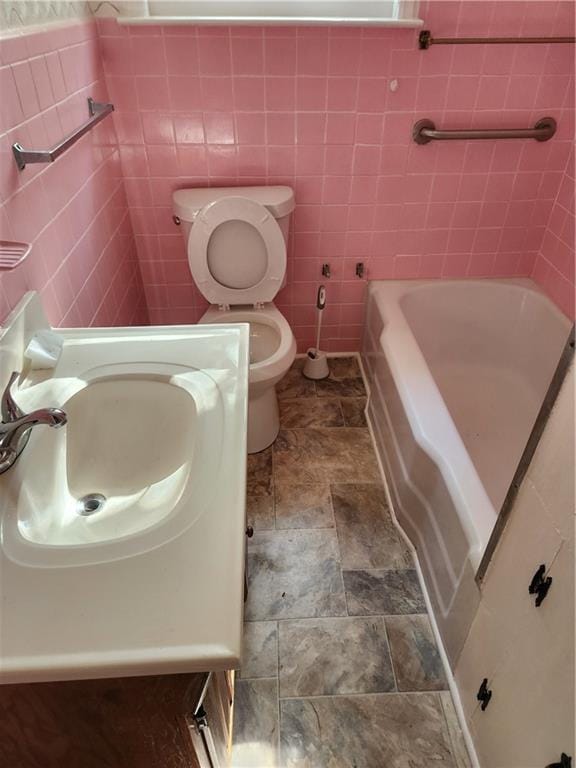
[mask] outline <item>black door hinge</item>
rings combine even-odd
[[[538,607],[542,604],[547,595],[553,580],[550,576],[543,578],[546,571],[546,564],[541,564],[533,577],[528,590],[530,594],[536,594],[535,606]]]
[[[546,768],[572,768],[572,758],[564,753],[562,753],[560,761],[555,763],[549,764]]]
[[[488,679],[484,678],[480,687],[477,694],[477,700],[481,702],[481,710],[485,711],[492,697],[492,690],[488,690]]]

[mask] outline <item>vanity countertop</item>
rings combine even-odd
[[[42,452],[40,441],[72,439],[75,427],[71,420],[61,431],[37,426],[17,463],[0,477],[2,539],[0,549],[0,683],[12,683],[83,679],[232,669],[240,665],[242,627],[245,543],[246,426],[248,383],[248,325],[225,325],[56,330],[64,339],[63,355],[51,373],[32,374],[14,395],[25,412],[39,405],[64,407],[69,395],[99,377],[95,373],[79,374],[87,368],[83,359],[99,346],[101,361],[134,367],[125,370],[136,376],[151,360],[170,376],[171,366],[200,372],[201,399],[195,396],[195,408],[208,416],[203,428],[206,441],[212,435],[211,407],[217,399],[219,412],[218,439],[211,438],[213,463],[208,475],[205,464],[191,488],[174,502],[174,511],[147,529],[123,536],[121,541],[58,545],[27,541],[22,527],[42,523],[42,507],[26,498],[43,492],[46,505],[53,504],[54,484],[38,456],[52,462],[50,450]],[[1,387],[10,371],[22,364],[15,339],[29,336],[32,315],[42,317],[37,296],[27,297],[30,311],[18,334],[0,333]],[[85,408],[87,423],[97,427],[98,415]],[[202,459],[203,443],[199,438],[194,445],[194,456]],[[32,477],[46,471],[45,487]],[[103,369],[100,378],[117,375]],[[147,343],[155,350],[146,360]],[[46,402],[46,392],[53,392],[53,402]],[[160,436],[163,424],[152,422]],[[71,474],[70,456],[65,466]],[[26,519],[26,503],[32,510]]]

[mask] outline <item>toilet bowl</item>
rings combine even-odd
[[[223,311],[211,306],[199,321],[203,323],[248,323],[250,328],[249,406],[248,411],[248,453],[259,452],[273,443],[279,431],[279,413],[275,386],[284,376],[292,364],[296,353],[296,343],[288,322],[272,302],[256,310],[250,307],[238,307]]]
[[[174,192],[173,200],[175,222],[182,225],[191,272],[199,289],[212,305],[200,319],[201,323],[248,323],[250,327],[250,350],[248,428],[247,446],[249,454],[262,451],[273,443],[279,431],[279,411],[275,387],[291,366],[296,353],[296,343],[289,323],[272,301],[285,282],[286,268],[286,246],[289,218],[294,206],[293,191],[288,187],[254,187],[248,188],[191,189]]]

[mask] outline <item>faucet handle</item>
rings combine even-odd
[[[11,390],[13,385],[18,378],[20,374],[17,370],[11,374],[10,379],[2,395],[0,410],[3,422],[7,423],[23,417],[25,414],[18,405],[13,398]]]

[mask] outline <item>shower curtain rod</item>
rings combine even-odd
[[[532,44],[555,43],[572,43],[576,42],[576,37],[571,36],[561,37],[489,37],[437,38],[433,37],[430,30],[422,30],[419,35],[419,48],[422,50],[427,50],[433,45],[444,45],[453,44],[457,45],[466,44]]]

